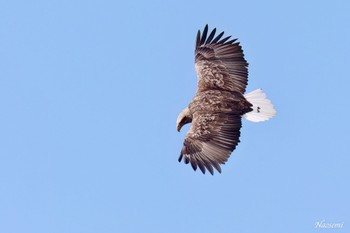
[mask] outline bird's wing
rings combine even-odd
[[[198,78],[198,87],[197,92],[214,89],[230,91],[236,91],[242,94],[244,94],[248,79],[248,64],[244,57],[243,51],[236,39],[229,40],[231,36],[221,39],[224,33],[223,31],[215,37],[216,29],[215,27],[208,37],[208,25],[206,25],[202,33],[198,31],[196,40],[195,55],[195,66]]]
[[[179,163],[184,158],[185,163],[191,163],[193,169],[196,170],[198,166],[204,174],[207,169],[212,175],[214,171],[213,166],[220,174],[221,172],[220,164],[225,163],[236,146],[239,142],[241,123],[241,116],[237,114],[223,113],[212,113],[214,114],[200,112],[194,114],[191,127],[185,138],[183,147],[179,159]]]

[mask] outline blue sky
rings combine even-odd
[[[222,233],[241,232],[349,232],[350,221],[349,156],[349,103],[350,3],[345,1],[184,1],[0,1],[0,232],[9,233],[16,232],[36,233],[89,232],[218,232]],[[196,89],[196,80],[193,61],[193,51],[196,32],[206,24],[239,38],[250,66],[248,92],[261,87],[273,102],[278,112],[277,117],[264,123],[243,122],[241,141],[220,174],[204,175],[177,161],[188,126],[179,134],[175,124],[178,113],[189,103]],[[344,223],[343,229],[329,230],[315,228],[315,222]]]

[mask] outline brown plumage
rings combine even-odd
[[[244,94],[248,79],[248,64],[244,58],[242,49],[236,39],[230,40],[230,36],[223,38],[224,31],[215,37],[216,28],[208,35],[208,25],[206,25],[202,34],[198,30],[195,49],[195,66],[198,78],[197,92],[190,104],[180,114],[177,121],[177,129],[179,132],[183,125],[192,122],[191,128],[187,134],[179,158],[179,162],[183,159],[186,164],[190,163],[195,171],[198,167],[204,174],[207,169],[212,175],[215,169],[221,173],[221,169],[220,165],[225,163],[239,142],[241,123],[241,116],[254,110],[254,106],[245,98]]]

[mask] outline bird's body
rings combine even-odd
[[[190,104],[180,114],[177,120],[177,128],[179,132],[183,124],[192,123],[191,127],[185,138],[183,147],[180,154],[179,161],[184,158],[185,163],[190,163],[195,171],[198,166],[204,174],[207,168],[212,175],[215,167],[215,169],[221,172],[220,164],[224,164],[239,142],[241,123],[241,117],[244,116],[248,119],[254,121],[260,121],[265,120],[276,114],[271,103],[262,91],[258,90],[246,96],[244,94],[248,78],[248,72],[247,68],[248,64],[244,58],[243,52],[239,43],[234,40],[228,41],[230,37],[222,38],[223,32],[214,38],[216,30],[215,28],[207,38],[208,26],[206,25],[202,35],[199,30],[197,36],[195,54],[195,66],[198,77],[198,86],[196,94]]]
[[[242,115],[252,110],[251,107],[252,105],[245,99],[243,95],[237,92],[224,91],[216,90],[208,90],[199,93],[195,96],[189,105],[190,111],[194,113],[197,112],[207,112],[232,113]]]

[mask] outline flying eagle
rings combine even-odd
[[[208,25],[206,25],[202,33],[198,31],[196,40],[195,51],[195,67],[198,78],[197,89],[196,94],[189,105],[180,113],[177,119],[177,129],[179,132],[184,124],[192,123],[191,127],[184,140],[183,146],[179,158],[179,163],[183,159],[186,164],[190,163],[195,171],[198,167],[204,174],[207,170],[213,175],[215,169],[221,174],[221,169],[220,164],[225,164],[233,150],[234,150],[239,142],[241,123],[242,116],[248,120],[255,122],[265,121],[273,117],[276,113],[275,109],[262,90],[259,89],[244,95],[248,79],[248,64],[244,57],[243,51],[237,39],[230,39],[231,36],[222,38],[225,32],[222,32],[216,36],[216,28],[214,28],[208,36]]]

